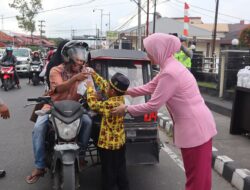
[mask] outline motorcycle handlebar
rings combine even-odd
[[[38,101],[38,98],[28,98],[27,101]]]
[[[43,96],[45,97],[32,98],[28,98],[27,101],[31,101],[40,102],[49,103],[51,101],[51,97],[49,96]]]

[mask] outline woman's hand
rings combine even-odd
[[[90,75],[91,73],[91,75],[95,73],[94,69],[90,67],[86,67],[86,71],[87,70]]]
[[[4,119],[6,119],[10,117],[10,115],[8,107],[6,105],[2,104],[1,106],[0,104],[0,116]]]
[[[121,106],[116,107],[111,110],[111,114],[114,116],[124,116],[125,115],[125,111],[127,106],[124,104],[119,105]]]
[[[89,73],[84,72],[80,72],[82,73],[79,73],[73,76],[72,79],[75,81],[82,81],[88,78]]]

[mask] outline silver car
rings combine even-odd
[[[28,75],[31,59],[31,51],[32,53],[31,49],[27,48],[14,48],[13,51],[13,55],[16,56],[17,59],[16,70],[19,74],[26,75]]]

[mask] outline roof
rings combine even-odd
[[[0,32],[0,41],[3,42],[10,42],[11,41],[12,42],[13,41],[13,37],[12,37],[1,31]]]
[[[40,36],[33,35],[31,39],[31,36],[29,35],[27,35],[19,33],[13,33],[14,37],[15,35],[15,40],[19,40],[17,41],[21,44],[19,45],[39,45],[43,44],[41,45],[49,47],[52,46],[56,45],[54,43],[50,41],[45,38],[41,39]]]
[[[183,30],[184,26],[183,22],[178,21],[174,19],[166,17],[161,17],[163,18],[156,19],[156,26],[155,30],[156,32],[167,33],[178,33],[179,37],[180,36],[183,34]],[[198,38],[212,38],[212,32],[189,24],[189,36],[191,37],[195,36]],[[137,25],[136,27],[130,28],[120,32],[128,33],[132,32],[136,30],[137,30]],[[150,22],[149,25],[149,33],[152,33],[153,31],[153,22]],[[142,27],[145,27],[145,24],[143,24]]]
[[[191,24],[194,26],[207,30],[212,32],[214,29],[214,24]],[[229,32],[229,28],[228,24],[217,24],[217,32]]]
[[[226,37],[221,39],[221,44],[228,44],[232,45],[231,44],[232,39],[239,39],[241,33],[245,28],[250,26],[249,24],[244,24],[239,23],[235,24],[231,24],[227,25],[229,26],[229,32],[224,36]]]
[[[202,24],[203,22],[201,19],[201,17],[190,17],[189,15],[189,18],[190,22],[188,23],[193,24]],[[184,17],[172,17],[172,19],[184,22]]]
[[[137,60],[144,60],[149,61],[149,60],[146,53],[142,51],[131,50],[119,49],[101,49],[99,50],[92,50],[91,53],[91,59],[120,59]]]

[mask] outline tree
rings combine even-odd
[[[244,47],[248,47],[249,49],[250,45],[250,27],[248,27],[243,30],[242,31],[240,35],[240,40],[239,38],[240,44],[240,46]]]
[[[36,29],[35,25],[35,21],[34,19],[37,14],[38,14],[39,10],[42,10],[42,5],[41,1],[43,0],[31,0],[28,2],[24,0],[13,0],[13,2],[8,5],[12,8],[18,9],[17,10],[19,11],[20,15],[17,15],[16,18],[18,22],[18,27],[23,29],[26,31],[31,33],[32,43],[33,41],[33,37],[32,39],[33,33]]]

